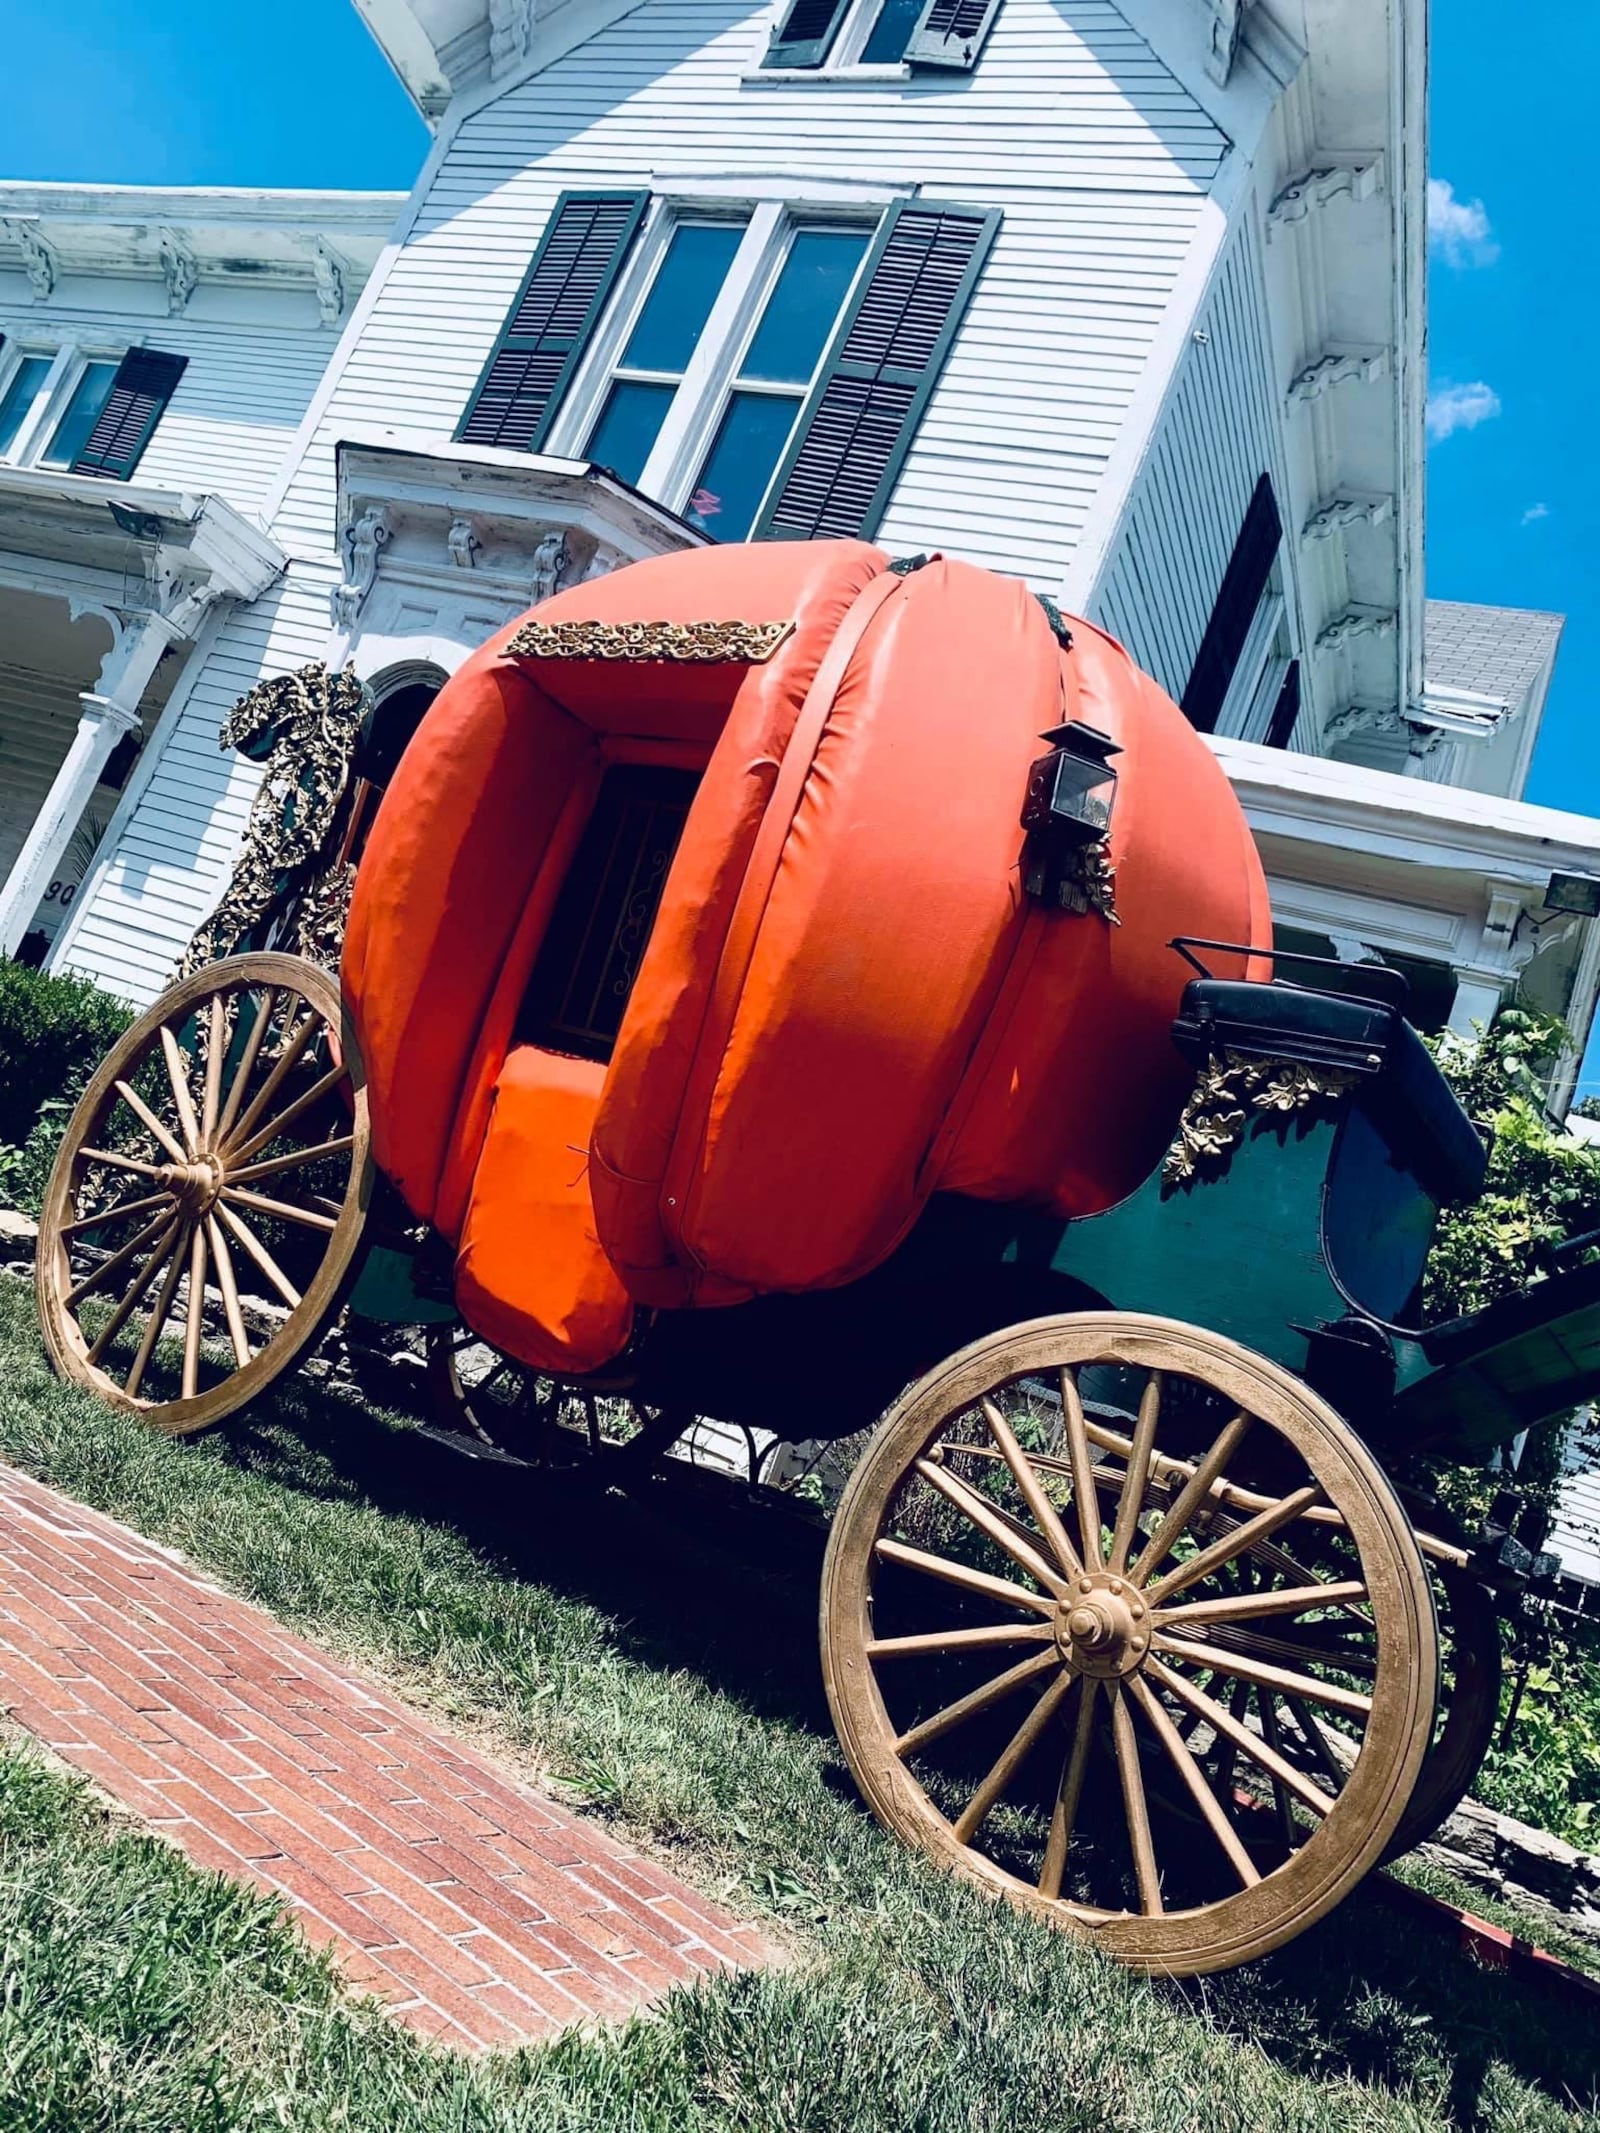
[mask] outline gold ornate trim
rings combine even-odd
[[[1102,838],[1075,847],[1063,854],[1057,894],[1060,907],[1083,914],[1095,912],[1111,924],[1121,925],[1115,902],[1115,873],[1106,841]]]
[[[1355,1086],[1358,1076],[1347,1071],[1274,1058],[1251,1058],[1227,1050],[1202,1068],[1184,1109],[1177,1136],[1163,1161],[1163,1177],[1170,1184],[1188,1183],[1205,1169],[1210,1176],[1221,1174],[1233,1149],[1242,1141],[1251,1111],[1285,1115],[1341,1098]]]
[[[724,621],[611,623],[598,621],[525,622],[505,648],[511,657],[597,661],[720,663],[762,663],[770,657],[796,628],[793,619],[773,622]]]

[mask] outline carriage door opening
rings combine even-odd
[[[695,771],[656,766],[618,765],[606,770],[588,822],[561,887],[519,1014],[514,1040],[605,1063],[610,1057],[700,777]]]

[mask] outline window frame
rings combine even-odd
[[[50,356],[51,366],[9,450],[0,453],[0,466],[35,469],[56,474],[70,474],[72,465],[46,466],[45,456],[78,388],[93,363],[109,363],[115,370],[132,348],[145,345],[141,342],[119,345],[92,340],[71,339],[51,345],[18,338],[14,343],[9,337],[0,357],[0,400],[6,394],[24,359]]]
[[[583,460],[608,392],[617,376],[630,374],[621,358],[676,229],[686,224],[736,221],[745,230],[636,484],[640,491],[679,514],[686,511],[795,234],[814,229],[857,231],[865,240],[862,256],[808,378],[794,386],[751,382],[737,387],[792,400],[798,422],[831,349],[838,320],[844,317],[872,260],[872,241],[884,217],[883,201],[721,198],[695,193],[653,197],[650,213],[552,425],[546,450],[554,455]],[[781,454],[756,510],[756,524],[786,457]]]

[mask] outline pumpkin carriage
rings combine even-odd
[[[433,1322],[447,1363],[458,1337],[523,1384],[632,1399],[647,1452],[706,1415],[811,1443],[865,1439],[833,1514],[820,1604],[824,1677],[845,1754],[877,1814],[943,1863],[1132,1964],[1175,1975],[1225,1967],[1276,1947],[1325,1913],[1377,1861],[1437,1828],[1475,1774],[1497,1714],[1498,1608],[1530,1566],[1513,1541],[1471,1543],[1412,1484],[1419,1454],[1477,1457],[1600,1379],[1600,1271],[1580,1267],[1464,1322],[1420,1331],[1413,1304],[1439,1208],[1481,1190],[1485,1152],[1379,972],[1281,968],[1249,828],[1204,742],[1113,641],[989,572],[935,558],[902,565],[860,541],[716,548],[647,562],[556,596],[471,657],[428,710],[373,813],[374,777],[334,778],[316,816],[350,900],[339,986],[311,958],[270,947],[196,964],[121,1040],[79,1103],[50,1183],[38,1257],[41,1322],[57,1369],[161,1430],[220,1421],[307,1352],[337,1310]],[[497,1433],[539,1426],[533,1398],[478,1409]],[[292,939],[326,937],[326,875]],[[262,921],[280,884],[255,883],[245,916]]]

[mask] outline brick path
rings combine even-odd
[[[202,1865],[282,1894],[311,1938],[334,1945],[348,1977],[428,2033],[465,2048],[516,2045],[585,2019],[623,2016],[682,1979],[769,1956],[756,1933],[592,1825],[511,1779],[483,1756],[132,1531],[0,1465],[0,1708]]]

